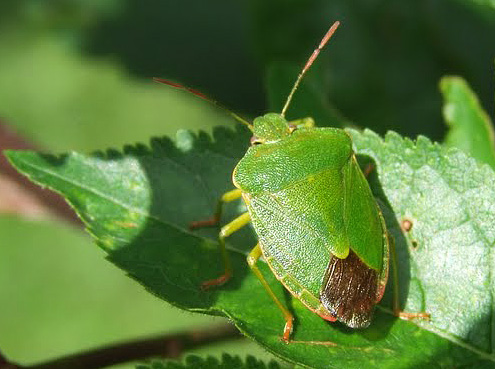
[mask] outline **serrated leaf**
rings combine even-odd
[[[431,322],[399,320],[391,314],[386,300],[377,311],[369,329],[354,330],[324,321],[287,294],[263,262],[260,269],[281,300],[286,303],[296,316],[294,342],[288,345],[280,341],[284,323],[280,312],[255,277],[249,272],[245,259],[247,249],[256,243],[251,231],[245,229],[243,237],[229,238],[228,243],[234,269],[234,278],[222,287],[204,293],[199,287],[202,282],[217,276],[222,269],[214,231],[190,232],[187,227],[189,222],[208,217],[221,193],[230,188],[231,170],[248,145],[248,132],[218,129],[213,142],[204,134],[196,136],[184,131],[180,133],[175,144],[169,140],[152,140],[150,150],[143,146],[125,147],[123,154],[114,151],[96,155],[69,154],[56,157],[27,152],[9,152],[8,156],[14,165],[36,182],[61,192],[80,215],[100,246],[107,251],[109,259],[157,296],[186,310],[228,316],[242,332],[285,360],[315,368],[413,368],[467,366],[475,368],[492,367],[495,360],[491,347],[492,285],[492,259],[490,251],[495,237],[495,213],[494,174],[489,167],[479,167],[474,160],[456,150],[443,148],[421,137],[416,144],[395,134],[388,134],[385,141],[368,131],[363,134],[351,130],[358,153],[374,158],[380,182],[373,181],[375,192],[394,210],[385,214],[399,252],[402,304],[410,311],[427,310],[432,315]],[[414,243],[406,243],[397,225],[405,217],[411,219],[413,227],[406,237]],[[300,341],[333,341],[337,347],[304,343]],[[224,221],[244,210],[234,204]]]
[[[478,99],[465,80],[459,77],[450,76],[442,78],[440,84],[440,88],[444,98],[443,113],[444,118],[449,127],[449,131],[445,139],[445,145],[452,147],[457,147],[481,162],[489,164],[493,168],[495,168],[495,137],[492,123],[489,116],[483,109]]]
[[[194,355],[188,355],[182,362],[178,362],[169,360],[154,361],[149,364],[141,364],[136,366],[136,369],[280,369],[280,366],[274,360],[266,364],[262,360],[258,360],[252,356],[249,356],[244,360],[237,356],[232,356],[227,354],[223,354],[220,360],[211,356],[204,358]]]
[[[418,307],[421,302],[432,315],[431,322],[426,324],[418,322],[419,325],[453,340],[461,339],[466,344],[489,353],[492,349],[491,338],[493,330],[490,324],[492,319],[494,282],[491,271],[495,267],[491,252],[495,239],[495,173],[487,166],[481,166],[458,150],[445,148],[422,137],[415,142],[390,132],[383,141],[371,131],[366,131],[362,134],[350,130],[358,153],[371,156],[376,161],[381,185],[397,221],[408,220],[412,223],[412,229],[407,234],[409,254],[407,258],[410,270],[402,270],[402,278],[409,281],[408,305]],[[403,236],[396,233],[396,239]]]

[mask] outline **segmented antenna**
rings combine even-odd
[[[192,88],[173,82],[163,79],[154,77],[153,80],[156,82],[160,83],[179,89],[186,91],[193,94],[198,97],[220,108],[226,112],[239,122],[245,125],[253,132],[253,128],[252,124],[227,108],[218,102],[210,98],[201,92]]]
[[[337,20],[330,28],[320,42],[319,46],[314,50],[312,54],[309,58],[304,67],[300,73],[291,91],[281,112],[281,116],[284,117],[287,110],[294,94],[298,87],[303,77],[307,71],[313,63],[323,48],[327,43],[332,36],[335,31],[340,24]]]

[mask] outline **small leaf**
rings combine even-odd
[[[194,355],[190,355],[185,358],[183,363],[179,363],[175,361],[168,360],[154,361],[150,364],[141,364],[136,366],[136,369],[280,369],[280,366],[274,360],[266,364],[262,360],[258,360],[252,356],[247,356],[246,360],[242,360],[240,357],[223,354],[221,360],[211,356],[204,358]]]
[[[391,133],[383,140],[371,132],[360,133],[351,131],[358,153],[373,158],[377,169],[371,176],[373,188],[379,198],[394,211],[384,208],[388,226],[395,239],[399,255],[402,306],[408,311],[429,311],[432,322],[399,320],[390,313],[390,300],[384,299],[369,329],[352,330],[338,323],[328,323],[311,312],[285,291],[264,263],[260,263],[260,269],[276,294],[292,311],[296,318],[292,344],[285,344],[280,340],[284,323],[281,313],[249,269],[245,260],[247,252],[257,242],[250,228],[227,239],[235,276],[224,286],[205,292],[198,288],[202,282],[218,276],[222,268],[216,240],[216,230],[188,231],[189,222],[209,217],[219,196],[232,187],[230,180],[232,169],[247,147],[249,140],[247,129],[236,132],[217,128],[214,142],[205,134],[194,135],[182,130],[176,144],[168,139],[152,140],[150,149],[143,146],[125,147],[123,153],[112,151],[89,156],[73,153],[56,157],[27,152],[9,152],[8,157],[16,167],[34,181],[62,193],[79,214],[98,243],[108,254],[108,258],[158,297],[187,310],[228,317],[244,333],[277,355],[291,362],[317,368],[410,368],[467,366],[472,368],[491,367],[495,359],[491,347],[492,327],[491,323],[493,280],[491,249],[495,238],[495,173],[487,166],[480,166],[472,159],[455,149],[447,149],[420,137],[416,143]],[[244,210],[240,204],[232,204],[222,221],[227,221]],[[406,218],[412,222],[412,228],[404,238],[398,224]],[[310,344],[306,341],[332,342],[338,345]]]
[[[440,85],[441,90],[444,97],[443,116],[450,128],[445,140],[446,145],[452,147],[457,147],[481,162],[487,163],[493,168],[495,168],[495,137],[492,123],[488,115],[483,109],[478,99],[465,80],[459,77],[450,76],[442,78]]]

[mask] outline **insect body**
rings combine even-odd
[[[260,240],[247,257],[248,264],[279,308],[286,322],[282,339],[289,342],[293,324],[293,316],[276,296],[255,263],[263,256],[274,274],[285,287],[308,308],[328,321],[338,320],[354,328],[364,328],[370,324],[374,307],[382,298],[388,276],[390,244],[384,220],[353,152],[351,138],[344,130],[333,128],[316,128],[311,118],[288,123],[284,116],[292,97],[304,75],[340,23],[335,22],[324,37],[303,68],[280,114],[270,113],[255,119],[252,125],[234,113],[228,112],[253,132],[252,145],[233,171],[233,183],[237,188],[222,195],[213,219],[192,223],[191,228],[216,225],[220,221],[223,204],[242,197],[248,211],[221,228],[219,239],[220,248],[226,271],[217,278],[203,283],[201,288],[206,289],[226,283],[233,274],[224,239],[251,221]],[[216,103],[194,90],[163,80],[156,81],[187,90],[211,102]],[[429,317],[426,313],[412,314],[400,313],[395,299],[394,312],[403,317]]]
[[[265,259],[278,279],[311,310],[328,320],[339,319],[354,329],[369,326],[374,305],[379,301],[383,293],[388,273],[388,241],[385,224],[368,185],[355,159],[350,138],[342,129],[305,127],[292,128],[285,119],[278,114],[271,113],[254,120],[254,142],[233,172],[233,183],[240,190],[259,240],[259,246]]]

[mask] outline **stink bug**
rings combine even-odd
[[[274,293],[255,263],[262,256],[280,282],[309,309],[328,321],[340,321],[353,328],[365,328],[371,323],[374,307],[382,299],[389,273],[389,260],[391,244],[383,217],[353,152],[351,138],[344,130],[335,128],[316,128],[311,117],[289,123],[284,117],[293,95],[306,72],[339,25],[336,21],[325,35],[300,73],[280,114],[270,113],[255,119],[252,124],[230,112],[236,119],[247,125],[253,134],[250,147],[233,171],[233,184],[237,188],[222,195],[212,219],[193,223],[191,228],[216,225],[220,221],[223,204],[242,197],[248,211],[221,228],[219,239],[220,249],[226,271],[217,278],[203,283],[201,288],[206,289],[226,283],[233,274],[224,239],[251,221],[259,240],[247,257],[248,264],[281,311],[286,321],[282,339],[289,343],[294,317]],[[211,102],[216,103],[197,91],[160,79],[156,81],[187,90]],[[428,317],[426,313],[412,314],[400,314],[395,301],[395,312],[404,317]]]

